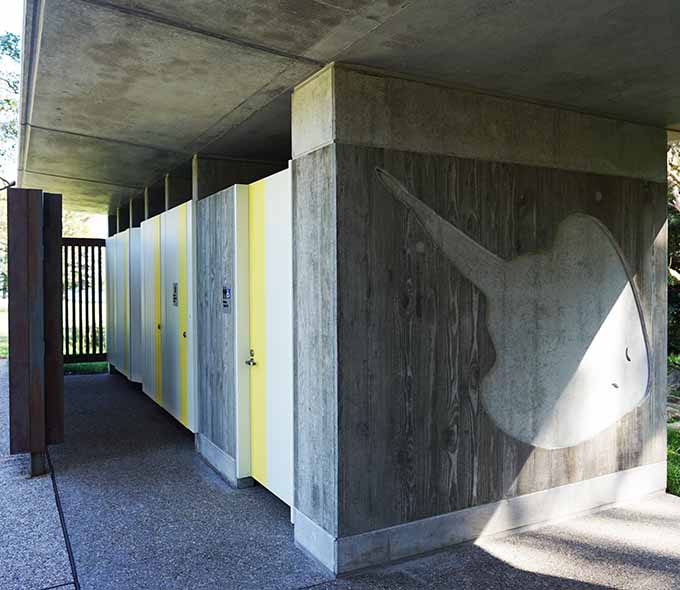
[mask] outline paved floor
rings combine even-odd
[[[0,360],[0,590],[40,590],[51,588],[73,589],[73,577],[55,499],[51,477],[47,476],[29,479],[27,475],[29,468],[28,456],[9,456],[7,385],[7,360]]]
[[[178,589],[385,590],[413,589],[538,590],[612,589],[653,590],[676,589],[680,584],[680,499],[665,495],[517,535],[484,541],[337,580],[294,547],[287,507],[262,488],[233,490],[195,455],[191,437],[141,392],[120,377],[104,375],[66,378],[66,411],[67,443],[50,449],[56,483],[73,552],[79,587],[88,590]],[[49,478],[29,480],[17,475],[21,463],[16,463],[12,477],[0,470],[0,484],[15,490],[8,494],[3,486],[0,502],[0,589],[42,590],[52,587],[73,588],[65,546]],[[6,510],[20,505],[18,520]]]

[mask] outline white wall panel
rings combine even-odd
[[[178,287],[178,257],[177,246],[178,212],[176,208],[161,214],[161,245],[162,285],[161,289],[162,307],[161,336],[162,340],[162,381],[163,385],[162,400],[163,407],[179,420],[179,377],[178,320],[178,302],[173,297]]]
[[[142,222],[140,244],[141,258],[140,272],[141,284],[141,336],[142,364],[141,371],[143,391],[154,400],[156,396],[156,377],[160,372],[162,358],[156,354],[156,341],[160,319],[158,315],[160,306],[158,305],[160,285],[160,216]],[[157,395],[160,395],[160,387]]]
[[[129,379],[136,382],[142,382],[143,354],[142,345],[141,302],[141,229],[132,227],[129,231],[128,242],[128,294],[129,306],[128,323],[129,345]]]

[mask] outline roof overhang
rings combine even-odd
[[[21,186],[36,186],[64,194],[66,207],[95,211],[114,208],[198,152],[246,159],[285,160],[290,156],[290,93],[292,88],[332,60],[398,73],[411,77],[680,131],[680,65],[672,57],[680,52],[680,4],[674,1],[566,0],[558,6],[538,0],[520,3],[471,0],[414,2],[382,0],[238,0],[228,3],[218,0],[26,0],[19,173]]]

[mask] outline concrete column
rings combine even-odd
[[[144,195],[142,194],[132,199],[129,203],[129,223],[131,228],[139,227],[141,223],[145,218],[145,206]]]
[[[258,161],[254,160],[244,160],[199,154],[195,154],[192,160],[192,196],[196,201],[236,184],[248,184],[277,172],[286,168],[288,163],[282,162]]]
[[[192,199],[192,166],[190,161],[186,164],[175,168],[172,172],[168,173],[164,176],[165,204],[165,209],[167,210]]]
[[[295,541],[334,572],[344,572],[421,553],[488,534],[537,523],[664,488],[665,254],[665,131],[653,128],[331,65],[295,89],[292,102],[295,352]],[[601,345],[595,372],[585,366]]]
[[[127,204],[120,206],[117,210],[117,231],[120,232],[125,230],[129,228],[130,220],[130,214],[129,210],[130,206],[128,202]]]
[[[144,218],[148,219],[157,215],[166,210],[165,187],[165,182],[164,178],[159,181],[145,188],[144,199]]]

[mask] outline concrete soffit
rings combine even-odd
[[[220,139],[248,121],[272,101],[289,91],[292,86],[323,65],[314,59],[210,31],[151,12],[100,0],[75,0],[56,5],[69,7],[87,5],[119,14],[123,18],[130,17],[175,31],[175,35],[187,35],[206,40],[213,44],[219,43],[263,56],[269,56],[275,61],[269,61],[269,71],[262,75],[270,80],[258,88],[254,88],[236,108],[230,107],[226,113],[213,112],[213,120],[207,127],[199,126],[193,137],[185,135],[178,141],[156,145],[103,134],[99,135],[58,125],[34,124],[34,112],[39,98],[36,93],[42,58],[42,47],[48,10],[58,10],[44,0],[25,0],[23,45],[22,80],[20,103],[20,127],[18,169],[19,185],[29,181],[31,176],[52,177],[107,185],[121,195],[113,200],[125,199],[130,189],[136,191],[184,162],[189,161],[194,153],[213,153],[212,147],[220,149]],[[135,167],[137,174],[147,172],[147,177],[139,178],[134,182],[122,182],[117,178],[82,178],[88,168],[81,164],[81,169],[74,172],[63,170],[57,159],[50,168],[44,170],[42,153],[34,154],[32,136],[37,129],[55,145],[60,146],[62,137],[81,142],[98,142],[97,149],[119,154],[130,148],[158,153]],[[31,162],[35,157],[42,165],[34,166]],[[145,165],[154,161],[161,166],[155,167]],[[258,58],[252,58],[251,62],[256,63]]]

